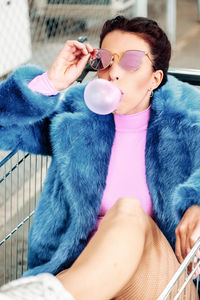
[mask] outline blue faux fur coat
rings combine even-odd
[[[52,156],[52,160],[34,218],[34,222],[29,235],[29,269],[24,275],[33,275],[43,272],[49,272],[54,274],[71,265],[86,245],[88,235],[95,225],[101,202],[102,196],[105,186],[108,167],[115,131],[112,113],[105,116],[93,114],[85,105],[83,99],[83,93],[85,85],[78,84],[69,89],[62,100],[57,96],[47,97],[31,91],[27,86],[28,81],[43,72],[34,66],[20,67],[7,81],[0,85],[0,148],[6,150],[16,148],[33,153],[38,153]],[[156,221],[159,226],[173,247],[175,243],[175,229],[187,208],[195,204],[200,205],[200,90],[169,76],[168,82],[161,88],[156,91],[152,100],[151,113],[147,134],[146,149],[146,176]]]

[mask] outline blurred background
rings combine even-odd
[[[51,63],[67,39],[76,39],[81,36],[87,36],[89,42],[94,46],[98,46],[99,35],[102,25],[106,19],[122,14],[129,17],[140,16],[147,16],[156,20],[167,33],[170,40],[173,46],[173,53],[171,63],[171,67],[192,68],[200,69],[200,0],[0,0],[0,79],[4,78],[18,66],[22,64],[31,63],[38,65],[47,70]]]

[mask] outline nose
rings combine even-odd
[[[119,67],[119,63],[118,59],[115,58],[117,57],[113,57],[111,64],[109,68],[109,77],[110,81],[114,81],[113,82],[120,79],[122,71],[120,65]]]

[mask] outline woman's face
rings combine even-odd
[[[113,113],[122,114],[131,114],[139,112],[145,110],[150,104],[150,97],[151,91],[157,87],[160,83],[162,79],[162,71],[153,72],[151,60],[145,55],[144,55],[141,66],[135,71],[128,71],[123,69],[119,64],[117,56],[114,56],[114,60],[112,65],[107,68],[103,70],[98,71],[98,77],[113,82],[116,86],[120,88],[123,94],[122,98],[117,108]],[[133,33],[125,32],[119,30],[115,30],[107,34],[103,40],[101,48],[109,50],[112,54],[116,53],[119,54],[128,50],[141,50],[148,53],[149,57],[152,58],[149,45],[144,40]]]

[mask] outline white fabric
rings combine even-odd
[[[56,277],[50,274],[40,274],[40,275],[23,278],[13,281],[12,281],[5,285],[0,288],[0,300],[75,300],[71,295],[71,294],[67,292],[59,281]]]

